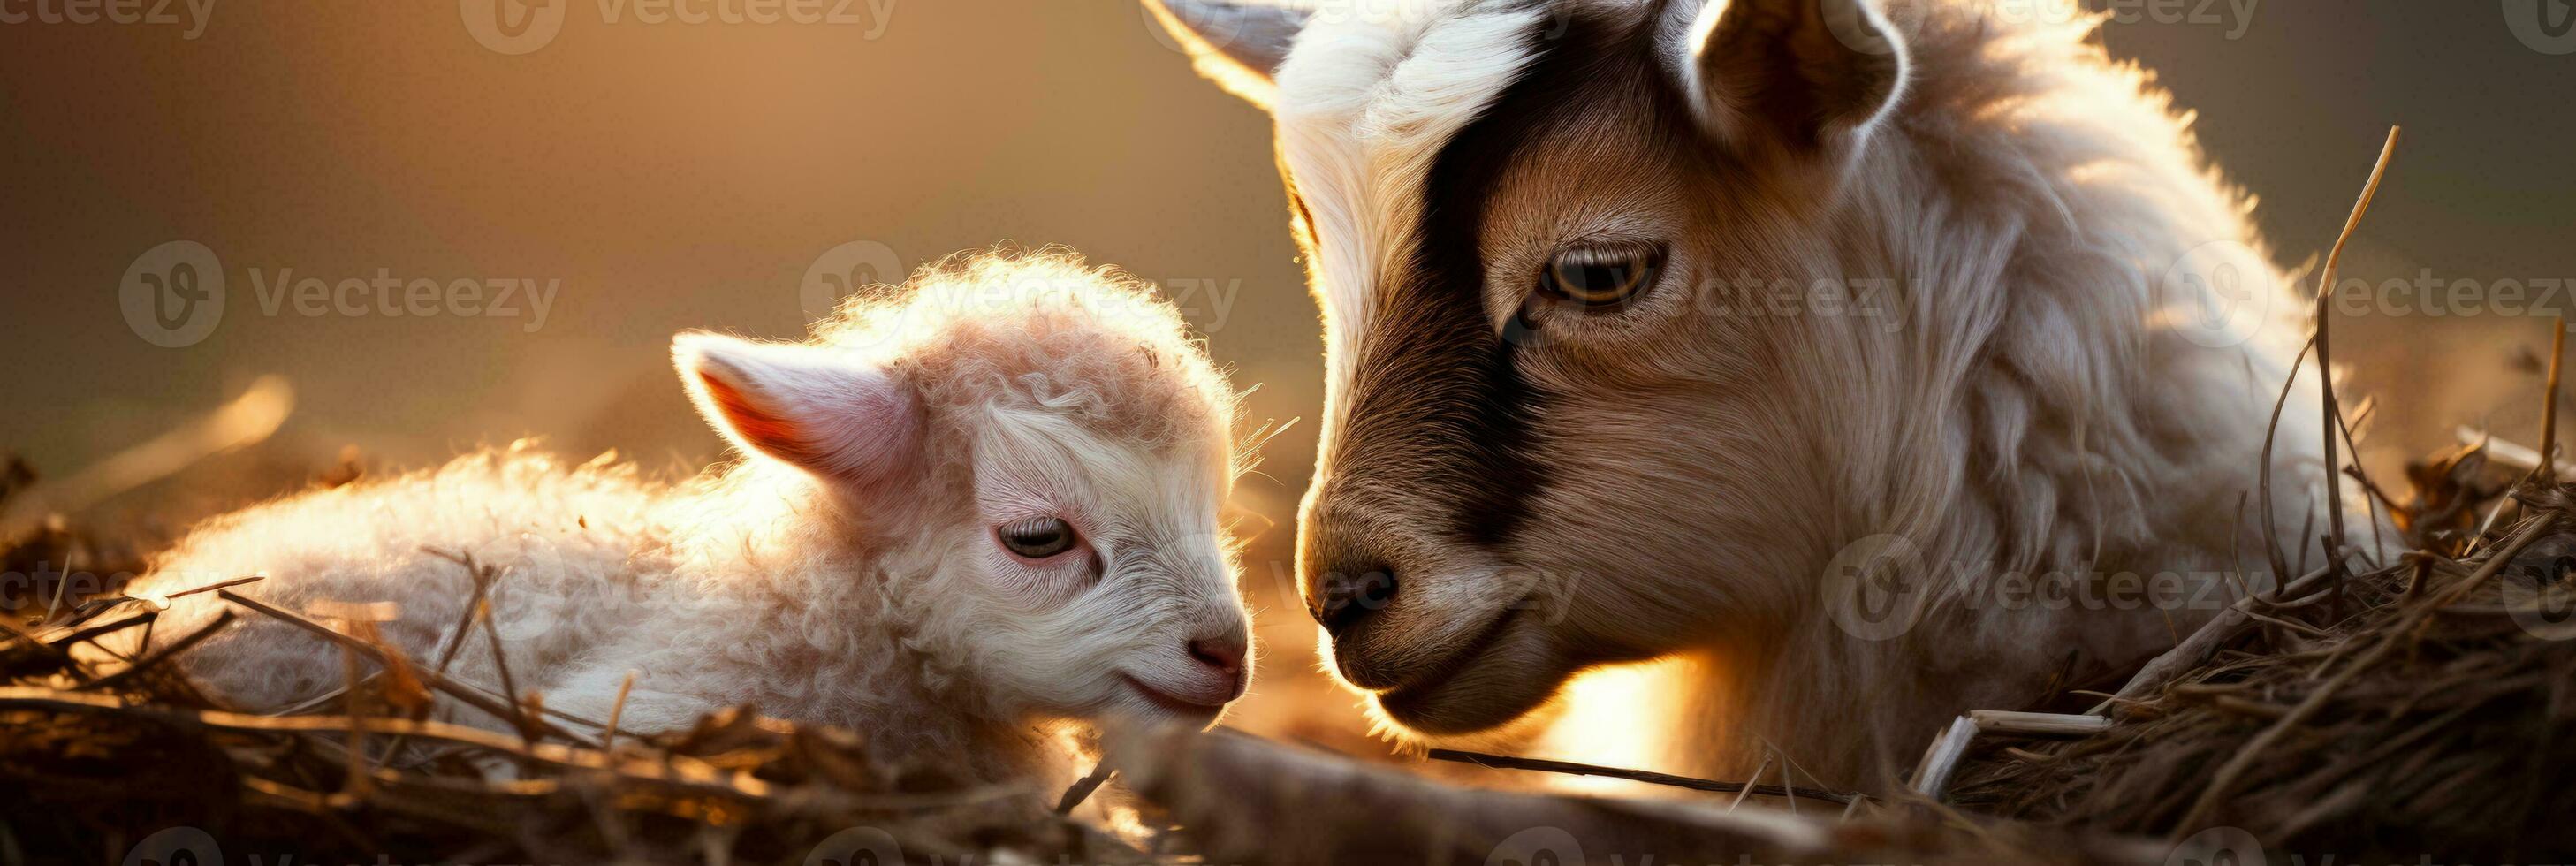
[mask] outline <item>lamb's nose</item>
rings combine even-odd
[[[1232,683],[1228,701],[1241,695],[1247,683],[1245,660],[1248,653],[1248,640],[1242,633],[1234,633],[1223,636],[1193,639],[1186,645],[1191,657],[1220,675],[1229,679]]]
[[[1381,564],[1365,562],[1359,565],[1342,567],[1321,572],[1311,584],[1310,614],[1337,640],[1345,633],[1391,602],[1399,585],[1392,568]]]

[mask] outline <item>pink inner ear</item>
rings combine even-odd
[[[921,407],[907,385],[891,372],[815,345],[764,344],[707,334],[683,334],[674,339],[674,360],[705,417],[743,449],[784,461],[810,473],[861,486],[881,485],[919,462]]]
[[[920,425],[914,400],[900,390],[900,385],[882,376],[827,376],[789,385],[780,382],[776,392],[749,393],[720,376],[701,371],[697,376],[715,410],[744,444],[818,474],[861,484],[879,483],[905,468],[915,457]]]
[[[811,468],[819,467],[833,461],[829,450],[790,420],[769,413],[719,377],[700,372],[698,378],[712,402],[736,435],[752,446],[777,458]]]

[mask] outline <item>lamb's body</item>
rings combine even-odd
[[[857,729],[889,757],[918,753],[982,762],[963,768],[994,777],[1035,769],[1044,748],[1036,731],[927,680],[924,655],[905,648],[875,581],[851,579],[857,572],[890,567],[789,510],[773,485],[796,481],[786,470],[760,463],[675,488],[642,480],[631,465],[570,464],[524,447],[467,456],[436,470],[300,496],[225,516],[193,533],[133,593],[170,593],[258,570],[269,578],[236,591],[294,611],[325,611],[335,602],[392,602],[400,616],[379,626],[386,640],[425,665],[452,643],[474,584],[470,571],[450,554],[498,571],[490,590],[493,624],[516,687],[544,694],[544,705],[593,720],[605,719],[627,672],[638,674],[620,726],[638,732],[684,728],[708,711],[747,704],[773,716]],[[339,655],[292,626],[253,614],[190,653],[189,672],[228,704],[263,709],[301,704],[344,683]],[[498,689],[502,679],[481,626],[457,650],[448,670],[462,680]],[[180,599],[154,629],[162,636],[186,634],[214,617],[222,605],[205,595]],[[454,720],[500,730],[506,724],[457,702],[444,702]]]
[[[399,617],[379,627],[386,640],[423,665],[456,645],[449,673],[498,692],[504,677],[481,627],[458,636],[479,567],[489,567],[492,622],[512,686],[572,715],[604,721],[630,671],[636,678],[619,726],[636,732],[683,728],[714,709],[747,704],[770,716],[857,729],[878,757],[936,756],[946,771],[990,780],[1062,769],[1049,758],[1065,725],[1124,711],[1208,720],[1244,687],[1247,627],[1216,513],[1230,479],[1230,394],[1165,306],[1064,259],[988,260],[930,274],[906,297],[855,303],[808,344],[770,345],[684,334],[676,353],[704,412],[755,456],[677,485],[657,483],[605,458],[577,467],[524,446],[472,455],[432,471],[298,496],[219,518],[193,532],[129,592],[151,598],[258,572],[268,579],[236,590],[271,605],[328,616],[331,603],[393,602]],[[222,701],[255,711],[294,706],[346,680],[339,654],[291,625],[252,615],[182,657],[190,674]],[[211,593],[176,598],[155,633],[191,633],[226,606]],[[1007,546],[1034,521],[1062,529],[1067,547]],[[506,722],[453,704],[456,721],[504,729]]]

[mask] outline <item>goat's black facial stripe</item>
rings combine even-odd
[[[1376,473],[1411,496],[1427,491],[1455,492],[1447,506],[1450,529],[1465,542],[1491,547],[1505,540],[1528,516],[1530,499],[1549,482],[1545,464],[1533,458],[1533,424],[1550,398],[1523,377],[1518,367],[1520,342],[1495,335],[1487,307],[1486,274],[1480,242],[1487,201],[1524,143],[1553,127],[1566,108],[1585,98],[1599,66],[1632,53],[1616,29],[1578,19],[1560,36],[1552,38],[1483,116],[1461,129],[1436,155],[1424,188],[1424,215],[1409,271],[1389,276],[1396,284],[1378,287],[1376,326],[1359,347],[1351,401],[1339,450],[1352,473]],[[1533,28],[1532,41],[1550,36],[1550,28]]]

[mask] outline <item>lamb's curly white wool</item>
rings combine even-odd
[[[672,347],[680,376],[700,409],[747,457],[671,487],[603,458],[576,467],[522,445],[390,480],[300,495],[216,519],[194,531],[131,590],[147,598],[254,572],[268,579],[238,590],[272,604],[311,611],[326,602],[394,602],[400,617],[382,627],[388,641],[423,659],[451,643],[472,583],[455,556],[500,569],[491,610],[516,685],[573,714],[604,717],[629,671],[639,674],[620,726],[635,731],[687,726],[705,712],[747,702],[772,715],[857,728],[888,756],[925,755],[991,779],[1043,770],[1065,725],[1121,713],[1209,722],[1246,687],[1249,626],[1219,511],[1235,474],[1229,432],[1234,395],[1169,307],[1114,273],[1061,255],[979,257],[925,270],[906,287],[852,300],[803,343],[761,343],[707,333],[681,333]],[[309,635],[253,615],[184,656],[189,673],[225,701],[260,710],[312,699],[344,680],[340,658]],[[156,632],[182,635],[215,616],[224,602],[200,593],[175,599]],[[469,681],[497,686],[500,676],[480,634],[465,642],[450,671]]]

